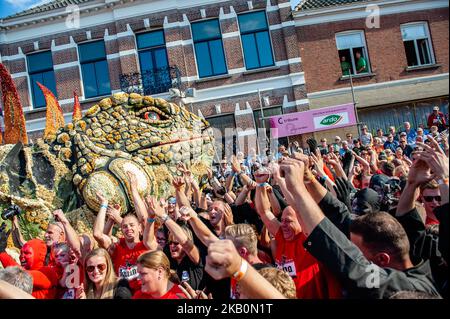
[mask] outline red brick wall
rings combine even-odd
[[[449,52],[448,9],[437,9],[420,12],[411,12],[381,16],[381,29],[367,29],[365,25],[365,19],[360,19],[298,27],[297,26],[298,43],[304,69],[308,92],[315,92],[340,88],[349,86],[347,81],[338,81],[342,74],[335,39],[335,33],[350,30],[364,30],[371,67],[376,76],[356,80],[354,85],[363,85],[443,73],[447,73],[449,69]],[[407,63],[400,28],[401,24],[417,21],[428,21],[436,62],[443,65],[439,68],[410,72],[404,72]]]

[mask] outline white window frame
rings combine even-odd
[[[418,22],[413,22],[400,25],[400,31],[402,35],[402,41],[405,42],[403,38],[403,29],[404,27],[420,25],[424,27],[426,35],[427,45],[428,43],[428,49],[430,57],[430,63],[428,64],[422,64],[420,60],[419,49],[418,50],[417,40],[423,39],[421,38],[414,38],[414,41],[413,39],[415,49],[416,57],[418,64],[415,66],[406,66],[410,68],[433,65],[436,63],[435,58],[434,52],[431,39],[431,35],[429,30],[428,23],[425,21],[416,21]],[[410,41],[412,40],[408,40],[406,41]],[[406,56],[406,51],[405,54]]]
[[[367,75],[372,74],[372,72],[371,65],[366,42],[365,33],[363,30],[350,30],[352,31],[347,31],[336,33],[335,36],[336,47],[339,54],[339,51],[344,50],[350,50],[351,63],[354,71],[356,73],[351,75],[354,76]],[[360,34],[362,39],[363,48],[363,52],[362,52],[367,61],[368,71],[365,73],[357,73],[355,58],[353,54],[353,47],[349,47],[344,49],[343,48],[339,49],[338,44],[338,37],[341,36],[349,35],[353,35],[354,34]],[[349,75],[343,75],[341,76],[345,78],[350,77]]]

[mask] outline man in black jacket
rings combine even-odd
[[[386,213],[369,214],[358,218],[350,222],[349,211],[343,203],[341,208],[346,214],[330,216],[333,220],[328,219],[316,203],[322,201],[327,193],[319,183],[313,178],[307,169],[305,178],[305,166],[303,162],[291,159],[283,160],[280,167],[281,175],[285,177],[286,186],[291,192],[285,195],[289,204],[294,207],[303,230],[310,235],[305,242],[305,248],[315,257],[333,271],[340,278],[349,298],[389,298],[393,293],[404,290],[409,291],[420,291],[439,296],[432,279],[429,262],[423,262],[414,267],[409,257],[409,243],[406,233],[395,218]],[[332,203],[327,204],[332,207]],[[345,234],[350,236],[351,240]]]

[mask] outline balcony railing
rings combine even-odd
[[[120,86],[122,91],[128,93],[137,93],[145,95],[153,95],[168,92],[170,88],[176,88],[181,89],[181,77],[179,69],[175,66],[165,67],[154,70],[143,71],[142,73],[138,72],[120,75]]]

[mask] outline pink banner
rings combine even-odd
[[[270,117],[271,136],[274,138],[278,138],[314,132],[328,130],[355,125],[357,125],[354,105],[352,103],[335,106],[288,114]]]

